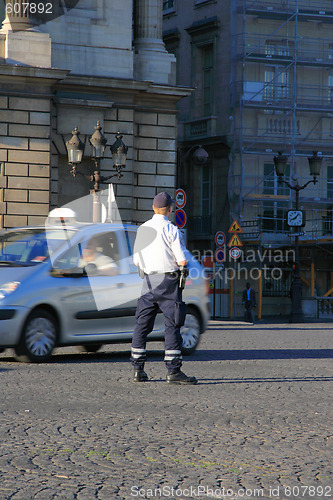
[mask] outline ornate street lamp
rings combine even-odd
[[[285,172],[288,157],[282,154],[282,152],[278,152],[278,156],[273,157],[276,172],[280,183],[283,183],[288,186],[290,190],[294,190],[296,195],[296,206],[295,210],[289,210],[287,216],[287,223],[290,227],[294,227],[296,231],[295,236],[295,262],[293,279],[291,287],[291,298],[292,304],[290,320],[291,323],[298,323],[303,321],[302,300],[302,286],[300,274],[299,243],[299,229],[305,225],[305,213],[301,210],[299,210],[299,192],[307,187],[311,183],[316,184],[318,180],[317,178],[320,174],[320,170],[323,157],[318,156],[318,152],[313,152],[313,156],[308,158],[310,173],[314,179],[311,179],[303,185],[299,185],[297,179],[294,185],[283,179]]]
[[[77,171],[76,173],[76,168],[79,163],[81,163],[84,149],[84,145],[79,137],[78,127],[75,127],[72,132],[73,136],[70,140],[66,142],[66,146],[68,154],[68,162],[72,167],[71,173],[75,178]]]
[[[310,171],[310,175],[312,175],[314,184],[316,184],[317,180],[317,176],[319,176],[323,159],[323,157],[322,156],[318,156],[318,152],[314,151],[312,157],[309,157],[308,159]]]
[[[122,140],[122,136],[119,131],[116,135],[116,141],[110,147],[113,162],[113,166],[117,171],[117,176],[119,180],[122,175],[121,170],[125,167],[127,155],[128,148]]]
[[[96,167],[98,166],[99,162],[104,156],[105,149],[107,141],[101,132],[102,128],[99,121],[97,121],[97,125],[95,126],[95,130],[94,134],[90,137],[89,141],[91,145],[91,156],[92,158],[95,162]]]
[[[190,158],[191,152],[192,154],[192,158],[195,164],[199,165],[203,165],[206,164],[209,157],[208,152],[199,144],[200,145],[195,145],[190,148],[182,157],[181,160],[182,162]]]
[[[276,173],[279,178],[279,179],[284,176],[287,162],[288,161],[288,157],[282,154],[282,152],[278,152],[278,156],[274,156],[273,160],[274,162]]]
[[[116,135],[116,140],[112,146],[110,146],[113,160],[113,165],[116,169],[117,173],[106,177],[100,175],[100,161],[103,159],[107,142],[106,138],[102,134],[102,128],[99,121],[98,121],[93,134],[89,139],[91,147],[91,157],[94,161],[95,167],[94,172],[90,175],[84,176],[93,183],[93,189],[89,190],[93,197],[93,222],[100,222],[100,204],[99,195],[101,182],[105,182],[115,176],[119,179],[123,176],[122,171],[125,167],[128,148],[122,140],[122,136],[119,131]],[[79,137],[78,127],[75,127],[72,138],[66,142],[66,146],[68,154],[68,162],[72,167],[71,174],[75,177],[78,172],[76,167],[82,160],[84,149],[84,145]]]

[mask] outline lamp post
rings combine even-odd
[[[310,173],[313,178],[311,179],[303,185],[299,185],[297,179],[293,185],[283,179],[288,158],[279,151],[278,155],[273,158],[276,173],[278,177],[279,183],[283,183],[289,187],[289,189],[295,191],[295,210],[289,210],[287,214],[287,222],[290,227],[295,227],[296,231],[295,236],[295,264],[292,284],[291,287],[291,294],[292,308],[290,318],[291,323],[303,322],[303,315],[301,299],[302,291],[302,287],[300,273],[299,248],[299,229],[305,225],[305,215],[303,211],[299,209],[299,192],[307,187],[311,183],[316,184],[318,180],[317,178],[320,174],[320,170],[323,158],[319,156],[317,152],[313,152],[313,156],[308,158]]]
[[[93,134],[89,139],[91,147],[91,157],[94,163],[94,170],[92,174],[85,177],[93,183],[93,188],[89,190],[93,198],[93,222],[100,222],[100,184],[107,181],[116,176],[119,180],[123,176],[122,171],[125,167],[128,148],[123,142],[119,131],[116,135],[116,141],[110,147],[112,155],[113,166],[116,170],[116,173],[106,177],[100,175],[100,163],[104,156],[107,141],[101,132],[102,128],[99,121],[98,121]],[[68,162],[71,167],[71,173],[74,178],[78,172],[82,175],[77,169],[78,165],[81,163],[84,151],[84,145],[79,137],[79,132],[77,127],[74,128],[72,138],[66,142],[66,146],[68,154]]]

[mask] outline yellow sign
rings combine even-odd
[[[238,236],[236,235],[238,234],[234,234],[228,244],[229,247],[238,246],[243,246],[243,245]]]
[[[240,226],[237,220],[234,220],[228,231],[230,233],[242,233],[243,231]]]

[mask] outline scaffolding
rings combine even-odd
[[[231,77],[233,119],[230,134],[231,152],[230,159],[229,194],[232,216],[241,220],[252,219],[264,205],[272,202],[285,208],[292,206],[292,194],[288,192],[281,195],[274,179],[273,158],[277,151],[284,151],[290,158],[289,177],[305,178],[308,170],[306,158],[315,150],[331,155],[330,145],[333,135],[333,42],[329,34],[333,20],[333,0],[238,0],[232,3],[232,70]],[[317,204],[330,209],[332,202],[327,193],[327,166],[325,166],[319,183],[312,189],[302,193],[304,204]],[[269,192],[268,186],[274,191]]]

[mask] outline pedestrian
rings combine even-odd
[[[141,295],[138,301],[136,313],[136,325],[134,330],[131,351],[131,360],[134,371],[133,382],[144,382],[149,379],[144,369],[146,358],[146,342],[147,336],[153,329],[156,316],[158,312],[163,311],[165,326],[165,361],[167,370],[166,383],[183,384],[197,384],[197,378],[187,376],[181,371],[182,361],[181,351],[182,345],[182,338],[179,330],[185,319],[184,303],[182,301],[182,290],[180,286],[180,273],[186,274],[187,268],[186,249],[179,229],[169,221],[173,206],[173,201],[170,195],[164,191],[155,196],[153,203],[154,216],[139,227],[135,243],[133,260],[144,280]]]
[[[254,313],[253,308],[257,307],[256,306],[256,297],[255,292],[251,287],[249,282],[246,283],[246,288],[243,292],[242,299],[242,303],[244,304],[245,310],[245,320],[253,324],[254,324]]]

